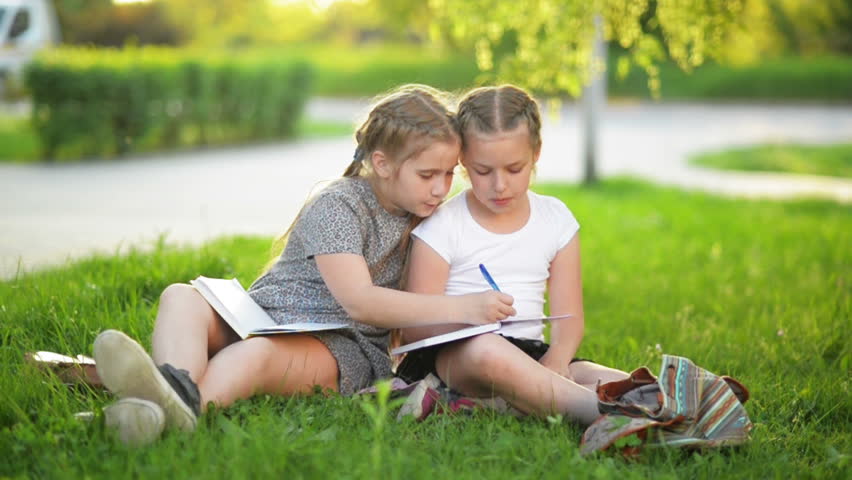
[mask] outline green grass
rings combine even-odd
[[[276,54],[291,55],[305,59],[314,66],[315,79],[312,88],[315,95],[336,97],[359,96],[373,96],[407,83],[418,83],[425,84],[447,91],[458,91],[474,86],[479,73],[473,55],[451,54],[431,49],[404,46],[384,45],[353,47],[318,45],[307,45],[284,50]]]
[[[19,162],[19,163],[36,161],[39,157],[39,139],[30,124],[28,118],[12,116],[0,116],[0,162]]]
[[[195,435],[170,433],[151,447],[128,451],[112,440],[99,423],[83,424],[71,419],[74,412],[101,408],[111,400],[106,394],[67,387],[22,363],[23,352],[38,349],[87,354],[98,331],[107,327],[125,330],[148,346],[158,295],[167,284],[199,276],[236,276],[247,285],[266,261],[271,238],[228,238],[194,249],[157,245],[147,253],[93,258],[0,284],[0,476],[50,478],[181,477],[252,478],[260,476],[315,478],[328,476],[362,478],[754,478],[848,478],[852,467],[852,352],[850,348],[852,207],[814,200],[779,202],[726,199],[621,180],[590,188],[543,185],[536,190],[563,198],[582,224],[587,331],[579,354],[625,370],[648,364],[656,373],[662,352],[686,356],[716,373],[734,375],[750,389],[753,398],[745,405],[755,426],[750,444],[737,448],[693,453],[675,450],[650,451],[634,462],[610,453],[583,459],[577,455],[581,428],[557,421],[506,418],[485,411],[470,417],[435,416],[420,424],[394,422],[392,410],[375,418],[366,414],[359,400],[336,397],[292,398],[259,397],[204,416]]]
[[[690,163],[701,166],[731,170],[779,172],[852,178],[852,144],[820,145],[770,144],[752,147],[731,149],[717,152],[710,152],[699,154],[690,159]]]
[[[687,74],[673,63],[660,64],[660,98],[664,100],[728,100],[751,101],[816,101],[820,102],[835,101],[847,102],[852,101],[852,56],[840,57],[796,57],[776,58],[741,66],[733,66],[708,63]],[[620,80],[616,74],[614,57],[609,70],[608,90],[611,97],[649,98],[647,78],[641,70],[634,68],[626,78]]]
[[[352,123],[310,119],[303,119],[299,124],[297,128],[297,138],[325,138],[345,136],[349,136],[353,135],[356,126]]]
[[[0,116],[0,163],[31,163],[41,161],[39,140],[27,117],[4,117]],[[294,138],[325,138],[351,135],[354,130],[354,126],[348,123],[317,120],[302,118],[298,124]],[[55,161],[70,162],[87,160],[80,153],[70,149],[65,149]],[[192,132],[187,131],[182,133],[177,149],[187,149],[192,143]],[[158,151],[151,145],[146,145],[144,141],[136,148],[136,152],[147,153]]]

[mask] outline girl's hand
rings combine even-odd
[[[493,291],[486,291],[479,293],[463,295],[459,297],[463,304],[461,311],[462,313],[461,322],[473,325],[479,325],[496,322],[517,314],[512,305],[514,301],[513,297],[504,293]]]

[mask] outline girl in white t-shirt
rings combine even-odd
[[[472,397],[501,397],[522,412],[542,415],[560,413],[588,425],[599,416],[595,384],[627,378],[627,373],[575,358],[584,330],[580,260],[579,224],[561,200],[529,192],[531,176],[540,153],[540,113],[536,102],[523,90],[509,85],[474,89],[459,104],[458,117],[462,133],[462,162],[473,186],[452,199],[414,230],[407,285],[410,292],[458,295],[490,289],[478,266],[484,264],[501,290],[513,296],[517,316],[543,316],[545,288],[549,291],[550,315],[572,314],[571,318],[553,321],[550,346],[543,342],[543,325],[524,324],[501,335],[487,334],[452,343],[411,352],[398,368],[397,375],[412,381],[434,372],[452,389]],[[460,325],[404,329],[404,344],[464,326]]]

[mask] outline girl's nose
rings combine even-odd
[[[450,187],[451,181],[440,180],[442,181],[435,181],[432,185],[431,194],[435,197],[443,198],[448,192]]]
[[[506,180],[504,175],[499,171],[495,173],[494,190],[498,192],[502,192],[506,187]]]

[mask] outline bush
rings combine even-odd
[[[295,60],[286,61],[267,56],[245,55],[238,58],[204,55],[162,48],[146,47],[121,50],[80,48],[59,49],[40,56],[26,71],[26,83],[32,95],[32,120],[41,142],[42,156],[46,159],[86,156],[115,156],[132,151],[141,140],[153,147],[172,147],[178,144],[201,145],[287,137],[293,133],[310,91],[313,70],[306,62]]]
[[[63,1],[55,2],[58,18],[63,34],[63,41],[68,44],[120,47],[128,43],[134,43],[140,45],[177,45],[185,42],[185,34],[181,28],[168,18],[166,6],[163,2],[153,2],[117,4],[109,0],[88,0],[84,2],[73,2]]]

